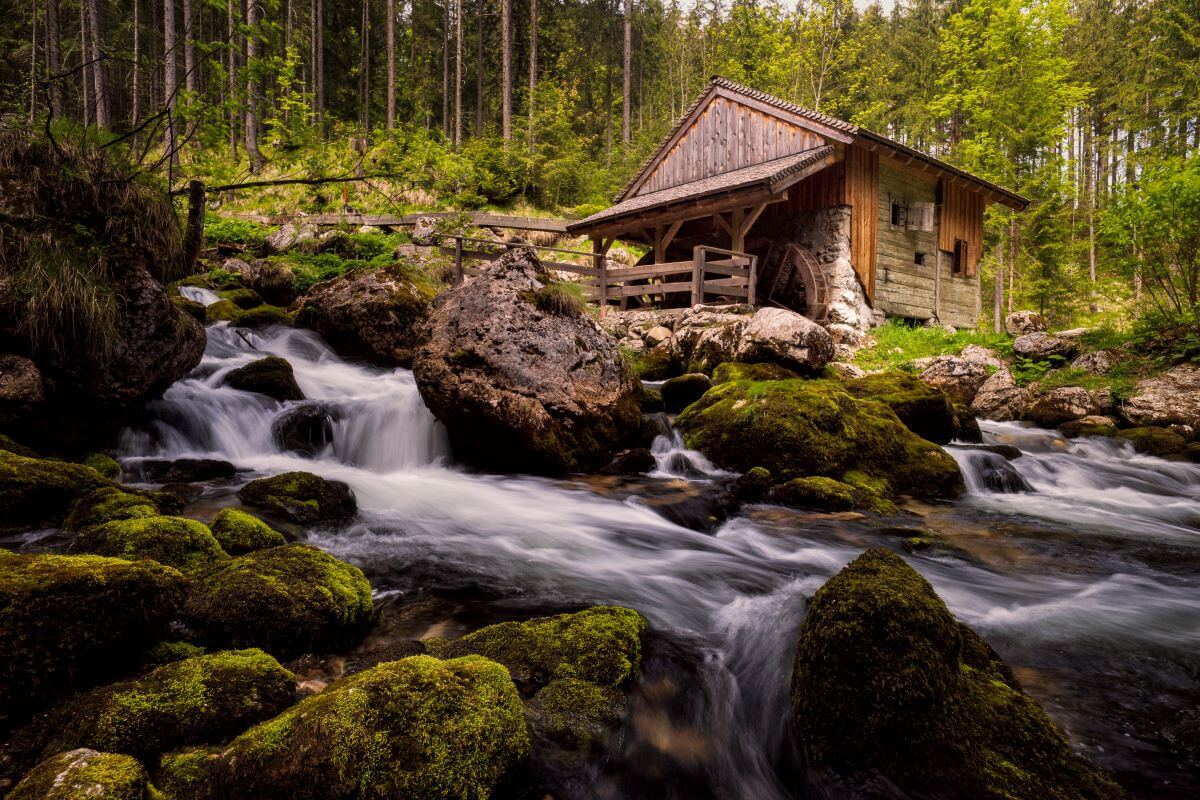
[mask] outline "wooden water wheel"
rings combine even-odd
[[[760,278],[759,289],[763,304],[777,305],[796,311],[818,322],[824,322],[827,312],[829,290],[824,270],[814,256],[806,249],[794,243],[772,243],[764,261],[763,273]]]

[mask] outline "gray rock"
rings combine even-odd
[[[1071,368],[1080,369],[1095,374],[1105,374],[1113,367],[1113,356],[1110,350],[1096,350],[1081,355],[1072,362]]]
[[[1200,367],[1193,365],[1179,365],[1157,376],[1140,381],[1137,385],[1133,394],[1120,408],[1120,415],[1134,426],[1155,426],[1186,425],[1194,427],[1200,426]]]
[[[841,361],[831,361],[827,366],[835,371],[839,377],[848,378],[855,378],[864,376],[866,374],[865,370],[852,363]]]
[[[430,217],[418,217],[415,222],[410,236],[413,243],[420,246],[432,246],[436,244],[437,231],[436,226],[437,222],[436,218]]]
[[[307,223],[295,224],[289,223],[282,226],[264,239],[264,249],[267,254],[282,253],[295,247],[300,243],[315,240],[319,234],[316,227]]]
[[[285,266],[261,259],[250,262],[239,259],[227,259],[223,265],[223,270],[236,274],[243,285],[257,293],[265,302],[279,306],[289,306],[297,296],[294,273]]]
[[[611,337],[586,313],[567,314],[539,308],[535,295],[553,280],[531,249],[518,248],[483,267],[479,278],[441,294],[425,328],[427,339],[413,360],[413,372],[425,404],[447,427],[456,455],[467,463],[487,469],[551,474],[600,468],[609,463],[612,453],[637,434],[640,426],[640,387]]]
[[[225,384],[237,390],[262,394],[280,401],[303,400],[304,396],[295,379],[293,368],[289,362],[279,356],[268,356],[245,365],[229,372],[224,379]]]
[[[1070,359],[1079,351],[1076,343],[1069,339],[1050,335],[1043,332],[1032,332],[1017,337],[1013,344],[1014,353],[1030,359],[1043,361],[1048,360],[1055,356],[1059,356],[1065,359]]]
[[[668,342],[671,356],[690,370],[708,372],[723,362],[735,360],[743,333],[750,322],[753,311],[747,306],[719,306],[697,305],[687,310],[675,326],[675,334]]]
[[[1056,427],[1062,424],[1089,416],[1099,414],[1100,410],[1088,391],[1080,387],[1060,387],[1051,390],[1033,400],[1023,413],[1024,418],[1044,427]]]
[[[764,362],[775,363],[795,369],[817,372],[834,358],[834,340],[828,331],[819,324],[795,312],[786,309],[769,307],[758,309],[742,332],[735,353],[737,360],[750,363]]]
[[[995,421],[1010,421],[1018,419],[1028,400],[1028,392],[1025,388],[1017,386],[1011,372],[1002,368],[987,378],[979,388],[970,406],[973,413],[979,417]]]
[[[987,348],[977,345],[968,345],[959,353],[959,357],[967,361],[992,366],[998,368],[1002,367],[1003,363],[995,353],[995,352]]]
[[[996,368],[989,369],[987,365],[978,361],[971,361],[958,356],[937,356],[922,371],[919,376],[922,381],[943,391],[957,403],[968,405],[973,401],[980,388]]]
[[[1018,311],[1005,316],[1005,328],[1008,334],[1015,336],[1037,332],[1045,332],[1048,328],[1048,322],[1044,316],[1032,311]]]

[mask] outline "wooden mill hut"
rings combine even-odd
[[[981,308],[978,263],[983,249],[983,210],[993,202],[1021,210],[1029,202],[1017,194],[879,134],[718,77],[713,79],[609,208],[567,226],[570,232],[591,236],[595,253],[606,253],[615,240],[643,243],[651,249],[642,264],[690,263],[706,256],[697,248],[718,248],[717,275],[730,275],[729,263],[753,263],[756,270],[748,288],[757,303],[787,306],[824,322],[863,329],[877,313],[957,326],[975,326]],[[699,278],[693,299],[705,299],[740,281]],[[609,290],[619,297],[633,296],[637,288]],[[730,289],[724,296],[747,297],[744,289]]]

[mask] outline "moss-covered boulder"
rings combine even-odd
[[[212,646],[259,647],[282,658],[354,644],[375,620],[370,585],[361,570],[310,545],[290,544],[226,559],[195,576],[184,609],[185,618],[199,633],[201,640]]]
[[[576,751],[595,750],[602,745],[608,733],[624,715],[626,704],[624,693],[611,687],[602,687],[588,681],[575,678],[562,678],[551,681],[526,703],[526,714],[536,747],[545,746]]]
[[[80,463],[95,470],[104,477],[111,480],[117,480],[121,474],[121,467],[119,463],[110,456],[104,453],[91,453],[83,459]]]
[[[1148,426],[1115,431],[1115,435],[1119,438],[1127,441],[1140,453],[1176,460],[1188,460],[1188,441],[1181,435],[1167,428]]]
[[[274,512],[295,523],[305,525],[344,522],[353,517],[357,511],[357,503],[351,488],[343,482],[327,480],[311,473],[295,471],[251,481],[239,491],[238,496],[246,505]]]
[[[245,310],[255,308],[263,303],[262,299],[256,291],[243,286],[227,289],[218,293],[222,299],[230,301],[240,309]]]
[[[240,555],[250,552],[286,544],[286,540],[283,535],[258,518],[236,508],[225,508],[220,511],[209,526],[212,534],[225,552],[231,555]]]
[[[677,414],[697,400],[714,384],[708,376],[701,373],[690,373],[666,380],[661,387],[661,392],[664,410],[668,413]]]
[[[617,687],[636,673],[641,663],[641,641],[647,623],[640,614],[630,609],[613,606],[597,606],[580,612],[533,619],[525,622],[507,622],[483,628],[453,641],[433,640],[426,643],[430,653],[444,658],[476,653],[505,665],[521,690],[529,695],[555,679],[576,678],[604,687]]]
[[[68,699],[15,733],[8,752],[35,761],[80,747],[131,755],[151,764],[162,753],[184,746],[223,740],[280,713],[296,700],[295,677],[272,657],[257,648],[200,655],[165,664],[136,679],[101,687]]]
[[[227,557],[207,526],[195,520],[171,516],[152,516],[117,520],[88,528],[77,535],[68,549],[73,553],[86,553],[135,560],[147,558],[189,573]]]
[[[1084,800],[1121,797],[1123,793],[1094,766],[1073,754],[1065,738],[1041,708],[1023,693],[1009,670],[981,638],[957,622],[928,582],[891,551],[870,549],[823,586],[812,599],[800,635],[792,681],[796,734],[809,764],[830,771],[856,785],[886,779],[914,797],[943,798]]]
[[[267,356],[230,371],[224,378],[225,384],[237,390],[262,394],[280,401],[304,400],[304,395],[296,381],[292,366],[287,360],[277,356]]]
[[[291,326],[294,321],[294,316],[284,308],[267,304],[263,304],[255,307],[235,313],[230,320],[231,326],[258,329],[273,326]]]
[[[632,353],[624,351],[634,374],[638,379],[646,381],[656,381],[665,380],[680,374],[682,368],[667,346],[663,345],[646,349],[638,353]]]
[[[41,763],[28,773],[7,797],[11,800],[155,800],[162,796],[152,787],[146,769],[135,759],[127,755],[103,753],[88,749],[79,749],[57,755]]]
[[[223,299],[209,305],[205,309],[207,322],[212,323],[223,321],[230,321],[243,311],[232,301]]]
[[[247,731],[220,751],[189,751],[166,757],[156,780],[178,800],[238,797],[286,800],[328,798],[420,798],[426,800],[485,800],[504,773],[529,753],[529,740],[519,696],[503,667],[476,655],[444,661],[421,655],[379,665],[345,679],[278,716]]]
[[[718,384],[741,380],[783,380],[801,377],[798,373],[785,367],[772,363],[760,363],[750,364],[738,362],[726,362],[716,367],[713,372],[712,383]]]
[[[87,466],[22,456],[0,449],[0,528],[20,528],[59,523],[66,517],[76,499],[99,488],[111,485],[109,480],[92,468]]]
[[[93,556],[21,555],[0,550],[0,724],[7,714],[15,714],[76,688],[93,684],[137,660],[147,648],[164,637],[181,604],[186,580],[177,570],[152,562],[133,563],[125,560]]]
[[[206,306],[200,302],[190,299],[178,294],[171,295],[171,301],[177,309],[203,325],[208,322]]]
[[[846,389],[852,395],[859,398],[876,400],[889,406],[906,426],[920,437],[939,444],[949,443],[958,435],[959,429],[958,415],[951,399],[941,390],[926,383],[913,375],[897,371],[891,371],[869,375],[845,381]]]
[[[62,525],[68,530],[77,531],[115,521],[154,517],[159,516],[161,512],[155,500],[142,493],[115,486],[104,486],[85,495],[76,500]]]
[[[857,490],[846,483],[822,476],[815,476],[806,478],[796,478],[774,487],[770,491],[768,498],[771,502],[798,508],[809,508],[827,511],[839,511],[853,509],[858,503]]]
[[[850,483],[847,474],[854,471],[881,482],[877,495],[908,494],[924,498],[955,498],[964,491],[963,479],[955,460],[939,447],[911,432],[884,403],[852,397],[839,381],[789,379],[774,381],[737,380],[719,384],[679,416],[675,424],[683,432],[687,446],[699,450],[722,467],[744,473],[757,466],[768,470],[777,484],[802,477],[823,476]]]

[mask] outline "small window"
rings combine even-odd
[[[916,252],[914,255],[914,263],[919,266],[924,266],[926,262],[926,254],[923,252]]]
[[[904,225],[904,206],[900,201],[893,200],[891,204],[891,211],[890,224],[899,227]]]
[[[956,238],[953,252],[951,254],[951,260],[952,274],[958,276],[965,275],[969,259],[968,254],[968,241]]]

